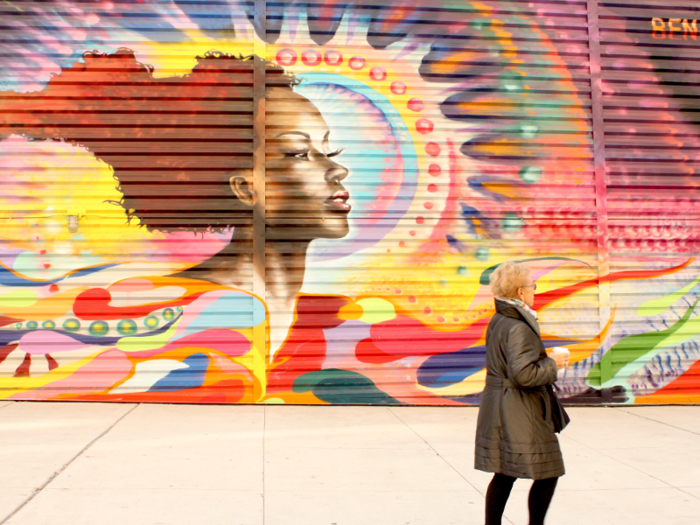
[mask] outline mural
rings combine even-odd
[[[640,32],[628,10],[601,12],[601,49],[591,46],[588,3],[577,1],[513,6],[509,3],[323,2],[77,2],[57,0],[40,4],[0,2],[5,27],[0,46],[0,399],[212,403],[393,404],[477,404],[484,385],[485,330],[493,311],[488,275],[504,260],[530,264],[538,284],[536,301],[546,345],[569,347],[572,362],[557,384],[566,403],[699,403],[700,361],[694,197],[696,190],[694,146],[698,133],[687,92],[665,80],[667,60],[646,50],[659,36],[665,13],[651,14]],[[635,81],[663,87],[638,97],[627,76],[641,62],[647,69]],[[677,24],[681,46],[694,46],[693,20]],[[637,108],[666,108],[664,120],[635,119]],[[632,64],[622,60],[620,48],[638,50]],[[597,70],[603,71],[603,90],[596,83]]]

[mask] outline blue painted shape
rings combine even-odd
[[[182,362],[189,367],[172,371],[165,377],[154,384],[149,390],[149,392],[155,392],[174,391],[200,387],[204,382],[209,362],[209,357],[203,353],[197,353],[189,356]]]
[[[250,328],[263,322],[266,317],[265,307],[260,300],[253,296],[235,292],[230,292],[220,298],[204,308],[195,319],[191,321],[182,335],[178,339],[194,333],[213,328],[228,328],[241,329]]]
[[[440,388],[461,382],[462,380],[485,367],[486,345],[461,349],[456,352],[434,355],[425,360],[417,370],[417,380],[420,385],[432,388]]]
[[[465,245],[460,241],[453,236],[448,234],[445,236],[449,246],[453,249],[459,252],[464,252],[466,249]]]
[[[462,381],[485,367],[486,345],[464,348],[456,352],[431,356],[422,363],[417,372],[417,380],[420,385],[431,388],[443,388]],[[569,340],[543,340],[544,347],[565,346],[579,343],[579,341]]]
[[[0,264],[0,285],[4,286],[21,287],[40,287],[58,283],[69,277],[80,277],[92,274],[102,270],[116,266],[116,264],[112,264],[95,266],[74,271],[57,278],[48,280],[39,280],[27,278],[19,274]]]

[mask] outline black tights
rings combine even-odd
[[[489,485],[486,496],[486,525],[501,525],[502,516],[514,482],[516,478],[496,473]],[[534,481],[529,494],[528,502],[530,525],[543,525],[545,517],[555,490],[558,479],[558,477]]]

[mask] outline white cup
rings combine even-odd
[[[550,349],[552,353],[560,353],[566,355],[568,360],[570,357],[570,352],[567,348],[563,347],[554,347]]]
[[[570,360],[570,352],[567,348],[561,347],[552,347],[550,353],[550,357],[554,357],[554,355],[561,355],[565,356],[566,360],[566,365],[568,368],[568,364]],[[566,368],[565,366],[564,368],[560,369],[559,372],[560,372]]]

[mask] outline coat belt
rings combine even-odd
[[[517,388],[510,380],[506,378],[501,378],[496,376],[490,375],[486,375],[486,385],[499,388],[503,387],[504,388]]]

